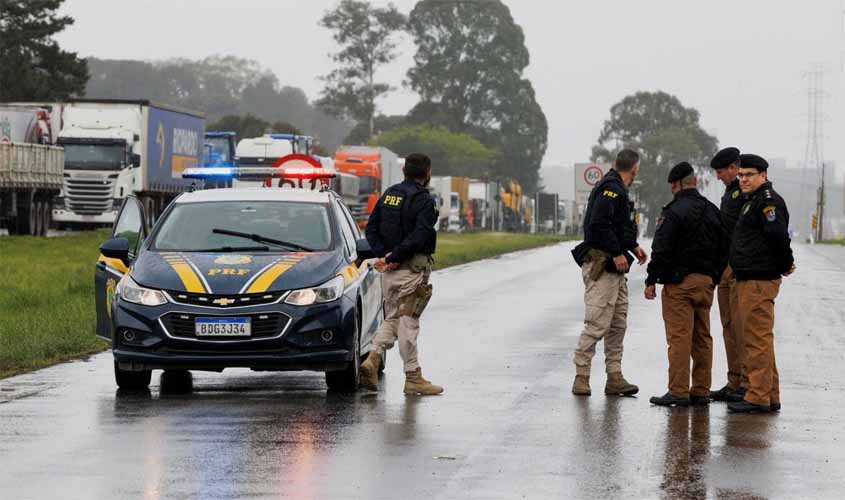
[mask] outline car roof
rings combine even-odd
[[[251,188],[228,188],[201,190],[185,193],[177,198],[173,203],[191,203],[237,201],[289,201],[294,202],[327,203],[332,199],[329,191],[321,191],[306,189],[253,187]]]

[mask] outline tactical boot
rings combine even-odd
[[[572,390],[572,394],[580,396],[591,396],[591,389],[589,383],[589,376],[581,375],[576,375],[573,385]]]
[[[677,396],[671,393],[672,392],[667,392],[665,395],[652,397],[650,399],[650,403],[660,406],[675,406],[684,407],[689,406],[691,402],[689,397],[685,397]]]
[[[781,409],[781,403],[779,402],[771,402],[770,407],[770,411],[773,412],[779,412]]]
[[[404,389],[404,393],[407,395],[436,395],[440,394],[444,391],[443,387],[435,385],[422,377],[421,369],[419,368],[411,372],[406,372],[406,379]]]
[[[706,406],[710,404],[710,396],[706,396],[690,395],[690,404],[694,406]]]
[[[714,401],[727,401],[729,397],[736,392],[727,385],[726,385],[717,391],[710,391],[710,398]]]
[[[728,394],[724,400],[730,403],[739,403],[744,401],[744,397],[746,393],[746,389],[741,387],[731,394]]]
[[[370,351],[367,357],[360,367],[360,386],[366,389],[377,391],[378,389],[378,371],[381,361],[381,355],[375,351]]]
[[[607,380],[605,390],[605,395],[616,395],[629,396],[637,394],[639,390],[638,386],[629,383],[623,376],[621,372],[613,372],[607,374]]]
[[[771,407],[768,405],[759,405],[751,403],[747,401],[740,402],[728,403],[728,411],[736,413],[767,413],[771,411]]]

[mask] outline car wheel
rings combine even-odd
[[[116,361],[114,363],[114,369],[115,381],[119,388],[127,390],[138,390],[145,389],[149,386],[151,379],[151,370],[131,371],[121,369]]]
[[[343,370],[325,372],[326,382],[329,390],[348,392],[354,392],[359,388],[361,359],[360,352],[360,334],[358,322],[358,315],[356,310],[354,322],[353,347],[353,358]]]
[[[160,377],[160,390],[162,393],[177,394],[186,394],[191,393],[193,388],[192,381],[192,375],[190,371],[186,370],[165,370]]]

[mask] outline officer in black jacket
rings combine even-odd
[[[727,266],[720,280],[717,291],[718,302],[728,369],[726,385],[710,394],[711,399],[718,401],[741,401],[747,386],[747,373],[745,369],[744,343],[740,337],[740,331],[736,318],[736,281],[730,266]],[[719,151],[711,160],[711,166],[726,188],[721,200],[720,209],[724,228],[729,238],[732,239],[736,224],[745,200],[740,188],[738,175],[739,169],[740,149],[733,147],[728,147]]]
[[[663,209],[652,245],[652,260],[648,267],[645,292],[646,299],[653,300],[656,296],[656,283],[663,284],[662,308],[668,347],[669,367],[669,391],[663,396],[650,398],[653,404],[665,406],[684,406],[709,403],[712,361],[712,339],[710,333],[710,313],[715,285],[720,279],[726,264],[728,248],[728,240],[725,234],[719,209],[696,190],[697,181],[693,167],[687,162],[682,162],[672,168],[667,179],[675,198]],[[692,358],[692,373],[690,373],[690,358]]]
[[[768,180],[768,162],[758,155],[745,154],[740,156],[740,187],[747,200],[742,209],[735,230],[731,249],[730,264],[737,280],[738,320],[745,346],[748,387],[743,401],[729,403],[728,410],[736,412],[767,412],[780,410],[779,376],[776,365],[774,347],[774,305],[781,283],[781,277],[790,275],[795,269],[788,228],[789,215],[785,202]]]
[[[626,275],[633,259],[628,252],[633,253],[641,265],[647,260],[647,255],[637,242],[637,232],[632,205],[628,196],[628,188],[633,182],[639,170],[639,154],[626,148],[618,154],[613,167],[593,189],[590,195],[584,219],[585,240],[572,251],[573,256],[582,271],[582,278],[585,285],[585,315],[584,328],[574,355],[576,374],[572,390],[573,394],[585,396],[592,394],[589,382],[592,361],[597,343],[603,339],[607,377],[605,395],[632,395],[638,393],[638,387],[628,382],[622,375],[623,340],[627,328],[628,292]]]
[[[373,266],[383,274],[385,319],[374,337],[372,349],[361,367],[361,385],[372,390],[378,390],[378,371],[382,355],[398,341],[406,378],[404,390],[406,394],[432,395],[442,393],[444,388],[432,384],[423,378],[418,359],[417,338],[419,334],[419,318],[431,298],[432,288],[429,282],[436,243],[436,231],[437,213],[434,201],[427,188],[431,178],[431,161],[426,155],[412,154],[406,158],[404,167],[405,181],[388,188],[375,207],[366,227],[366,237],[373,251],[382,257]]]

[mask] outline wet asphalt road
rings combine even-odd
[[[569,393],[574,370],[570,356],[580,330],[583,310],[580,277],[565,244],[435,273],[435,299],[424,317],[420,350],[426,377],[447,387],[444,395],[425,399],[403,397],[401,364],[392,350],[379,393],[327,394],[321,373],[256,373],[236,369],[219,374],[194,373],[192,392],[180,395],[155,373],[149,395],[122,395],[114,389],[110,354],[0,381],[0,498],[336,498],[435,499],[492,498],[725,498],[842,498],[845,481],[845,291],[845,247],[796,247],[799,273],[786,281],[778,302],[776,340],[784,409],[779,415],[730,415],[722,403],[703,408],[669,410],[650,406],[647,397],[665,392],[667,361],[658,303],[643,300],[643,269],[636,269],[630,280],[632,302],[624,363],[627,378],[641,387],[639,398],[605,398],[602,353],[593,367],[593,397],[577,399]],[[714,387],[722,386],[725,375],[721,332],[714,307]]]

